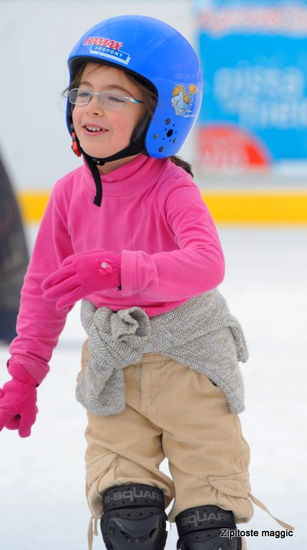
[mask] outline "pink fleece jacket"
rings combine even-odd
[[[48,363],[65,323],[66,313],[57,311],[54,304],[43,299],[41,287],[42,281],[59,267],[62,261],[69,255],[82,251],[101,248],[121,254],[121,291],[113,290],[98,292],[86,297],[97,307],[105,306],[115,311],[133,306],[141,306],[150,317],[172,309],[194,296],[214,288],[222,281],[224,274],[224,259],[216,229],[210,214],[202,199],[198,188],[186,172],[167,159],[155,159],[142,155],[102,177],[103,195],[101,208],[93,204],[95,187],[91,173],[85,164],[57,181],[41,224],[21,295],[21,304],[17,325],[18,335],[9,347],[12,358],[22,364],[33,377],[40,383],[49,370]]]

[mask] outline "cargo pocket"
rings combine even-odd
[[[249,521],[253,514],[253,503],[264,511],[285,529],[292,531],[295,529],[292,525],[274,516],[266,506],[250,492],[249,476],[247,472],[239,472],[239,473],[221,477],[212,476],[208,476],[208,480],[211,485],[217,492],[217,505],[224,509],[230,510],[234,513],[236,521],[240,523],[244,523]]]
[[[233,511],[237,522],[246,522],[250,520],[253,514],[253,506],[249,497],[250,491],[249,474],[246,472],[241,472],[223,476],[208,476],[208,480],[210,484],[216,491],[217,505],[224,509]]]

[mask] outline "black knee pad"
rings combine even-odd
[[[162,491],[158,488],[153,486],[141,484],[130,484],[124,485],[113,486],[102,493],[104,513],[101,520],[101,531],[107,550],[163,550],[165,546],[167,537],[166,524],[167,517],[164,510],[164,497]]]
[[[242,542],[240,537],[229,537],[229,531],[236,531],[236,526],[233,513],[230,511],[226,511],[214,505],[208,505],[206,506],[201,506],[188,509],[179,514],[176,518],[176,522],[179,538],[177,545],[177,550],[241,550],[242,546]]]

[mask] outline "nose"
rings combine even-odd
[[[104,110],[102,104],[101,104],[97,95],[92,95],[89,102],[86,107],[87,111],[92,114],[97,114],[95,115],[101,116],[104,114]]]

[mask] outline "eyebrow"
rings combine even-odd
[[[123,87],[122,87],[117,84],[110,84],[104,89],[109,90],[113,90],[115,89],[120,90],[129,95],[133,96],[132,92],[129,91]],[[82,85],[86,85],[92,87],[93,89],[93,85],[90,82],[86,81],[82,81],[79,83],[79,87]]]

